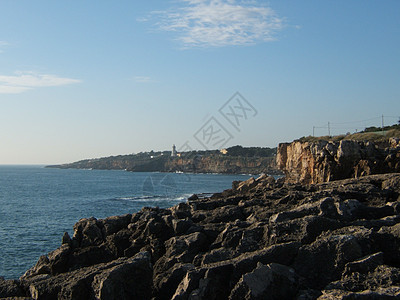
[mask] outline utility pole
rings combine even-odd
[[[384,136],[384,116],[382,113],[382,124],[381,125],[382,133]]]
[[[331,136],[330,131],[330,122],[328,122],[328,136],[330,137]]]
[[[314,136],[315,130],[315,126],[313,126],[313,135],[312,135],[314,138],[315,134]]]

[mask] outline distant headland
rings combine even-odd
[[[234,146],[229,148],[218,150],[193,151],[183,152],[177,152],[174,144],[172,151],[144,152],[136,154],[122,155],[91,159],[87,159],[71,163],[46,166],[52,168],[70,169],[68,168],[81,169],[124,170],[135,172],[177,172],[200,173],[246,174],[259,174],[263,173],[272,174],[280,174],[276,164],[276,158],[277,148],[259,147],[250,147]]]

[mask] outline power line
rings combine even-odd
[[[339,122],[332,122],[332,124],[339,124],[337,125],[343,124],[347,124],[362,123],[368,122],[374,120],[378,120],[382,117],[375,117],[377,118],[372,118],[363,120],[355,121]]]
[[[331,136],[331,129],[341,130],[346,130],[350,131],[352,130],[356,132],[360,129],[360,127],[368,128],[368,125],[367,127],[368,124],[370,128],[374,126],[371,126],[372,121],[380,122],[380,126],[379,126],[377,122],[376,127],[380,127],[381,128],[382,132],[384,132],[385,122],[385,118],[395,118],[399,120],[400,123],[400,117],[398,116],[390,116],[380,115],[382,116],[362,120],[356,121],[336,122],[332,122],[328,121],[326,125],[317,126],[313,126],[313,136],[315,136],[315,133],[316,129],[324,129],[328,131],[328,136]],[[341,125],[345,125],[347,124],[353,124],[353,126],[339,126]]]

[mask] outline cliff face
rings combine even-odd
[[[237,174],[241,173],[244,174],[258,174],[263,173],[274,174],[278,172],[275,157],[269,157],[264,158],[256,157],[240,157],[218,156],[203,156],[205,157],[184,158],[186,157],[171,159],[165,164],[165,171],[170,172],[180,171],[184,172],[205,173],[214,173]]]
[[[277,155],[277,166],[285,173],[287,182],[294,182],[307,184],[314,183],[328,182],[334,180],[349,178],[357,178],[361,176],[394,172],[400,172],[400,143],[399,139],[391,138],[388,143],[378,145],[371,142],[362,142],[350,140],[344,140],[336,142],[318,141],[320,142],[303,142],[297,141],[290,143],[284,143],[279,145]]]

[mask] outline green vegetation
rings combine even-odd
[[[265,147],[267,148],[259,147],[243,147],[238,145],[225,149],[227,150],[227,154],[225,155],[231,156],[252,157],[270,157],[276,155],[277,148],[271,148]]]
[[[369,132],[382,132],[382,128],[373,126],[372,127],[368,127],[363,131],[364,133]],[[400,124],[396,124],[394,125],[388,126],[384,126],[383,129],[383,131],[388,131],[393,129],[400,130]]]
[[[384,142],[393,137],[400,138],[400,124],[394,124],[396,125],[386,126],[383,129],[375,127],[367,127],[364,131],[357,133],[342,135],[332,136],[328,136],[312,137],[314,136],[303,137],[295,141],[307,142],[328,141],[355,140],[360,141]]]

